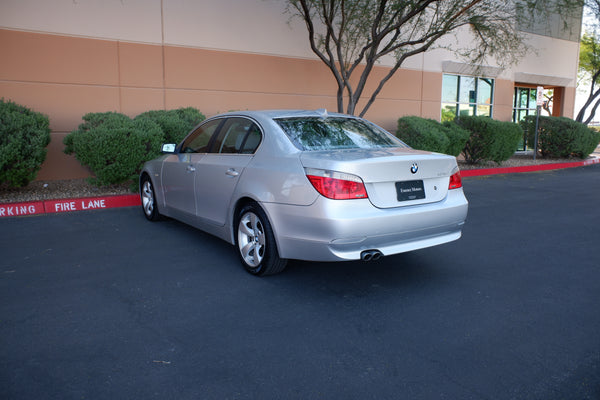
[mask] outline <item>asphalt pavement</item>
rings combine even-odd
[[[462,182],[471,207],[462,238],[457,242],[381,259],[377,262],[315,263],[292,261],[282,274],[259,279],[244,272],[231,245],[175,221],[147,222],[138,207],[2,218],[0,224],[0,399],[568,399],[600,399],[600,264],[596,256],[600,235],[600,165],[565,170],[466,179]]]

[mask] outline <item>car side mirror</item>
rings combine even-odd
[[[176,148],[176,144],[163,144],[161,150],[162,153],[174,153]]]

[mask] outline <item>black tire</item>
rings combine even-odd
[[[158,210],[155,193],[152,182],[148,176],[149,175],[144,175],[141,182],[140,189],[140,196],[142,205],[142,209],[145,216],[149,221],[156,221],[160,219],[160,214]]]
[[[257,276],[262,276],[275,274],[283,271],[287,263],[287,259],[283,259],[279,257],[275,239],[271,226],[265,213],[259,205],[252,203],[243,207],[238,214],[235,223],[235,242],[241,262],[245,269],[250,273]]]

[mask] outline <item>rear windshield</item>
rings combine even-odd
[[[299,118],[288,118],[276,119],[276,121],[295,145],[300,149],[305,151],[316,150],[357,149],[365,149],[399,147],[407,147],[403,142],[379,128],[362,120],[339,117],[303,117]]]

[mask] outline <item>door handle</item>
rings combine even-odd
[[[195,170],[196,170],[194,166],[190,165],[189,164],[186,168],[186,172],[195,172]]]
[[[233,177],[235,177],[239,176],[239,172],[238,172],[234,169],[229,169],[226,171],[226,175]]]

